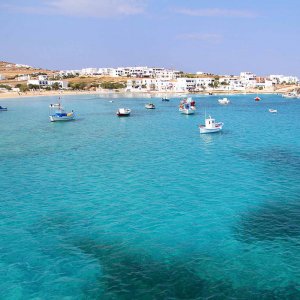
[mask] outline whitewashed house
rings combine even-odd
[[[40,75],[39,74],[38,79],[29,80],[27,81],[27,85],[35,85],[40,87],[41,88],[51,87],[53,84],[58,83],[61,89],[64,89],[68,88],[68,83],[67,81],[57,80],[48,80],[48,76],[46,75]]]
[[[295,76],[276,75],[270,75],[269,78],[274,82],[272,83],[279,84],[287,83],[290,84],[298,84],[299,82],[299,78]]]
[[[30,75],[26,74],[24,75],[18,75],[16,79],[18,80],[16,81],[25,81],[30,80]]]
[[[257,77],[254,73],[250,72],[241,72],[240,75],[240,80],[245,87],[248,88],[252,88],[256,87],[256,77]]]

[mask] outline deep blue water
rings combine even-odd
[[[0,105],[9,106],[9,111],[0,113],[1,138],[0,143],[0,266],[0,299],[287,299],[300,299],[300,100],[289,100],[276,95],[261,95],[262,102],[254,102],[254,95],[229,96],[231,103],[227,106],[218,105],[217,96],[194,97],[198,108],[196,115],[184,116],[178,112],[179,98],[172,98],[169,103],[161,102],[160,98],[151,99],[157,106],[157,110],[145,110],[144,105],[149,99],[116,98],[112,104],[107,97],[89,96],[64,96],[63,104],[77,113],[78,118],[75,122],[53,123],[48,122],[48,104],[56,102],[54,97],[0,100]],[[204,121],[204,111],[224,123],[224,131],[218,134],[200,135],[197,126]],[[119,106],[133,109],[130,118],[117,118],[115,112]],[[278,114],[268,113],[269,108],[278,109]]]

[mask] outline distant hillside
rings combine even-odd
[[[0,74],[5,76],[7,80],[11,80],[15,78],[16,76],[21,75],[34,74],[41,73],[45,73],[49,75],[50,75],[56,72],[55,71],[39,68],[13,63],[9,62],[0,61]]]

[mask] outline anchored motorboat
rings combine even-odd
[[[171,101],[170,100],[169,98],[165,97],[164,98],[163,96],[162,101],[167,102]]]
[[[130,116],[131,110],[127,108],[119,108],[116,114],[117,114],[117,116],[121,117],[126,116]]]
[[[0,111],[7,111],[7,107],[4,107],[0,106]]]
[[[153,103],[149,103],[145,105],[145,108],[148,109],[155,109],[156,108],[154,104]]]
[[[208,118],[205,118],[205,125],[199,125],[200,133],[202,134],[209,133],[213,133],[218,132],[222,130],[223,124],[222,122],[215,122],[215,118],[214,120],[210,115]]]
[[[227,98],[221,98],[223,99],[219,99],[218,102],[222,105],[226,105],[230,103],[230,100]]]

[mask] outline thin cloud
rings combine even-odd
[[[43,3],[39,2],[39,5],[34,6],[30,6],[22,5],[24,6],[2,5],[2,9],[8,9],[11,11],[30,13],[53,14],[57,14],[74,16],[87,17],[97,17],[104,18],[120,16],[127,16],[141,14],[145,12],[146,4],[146,0],[75,0],[45,0]]]
[[[256,13],[252,11],[241,10],[221,9],[217,8],[201,9],[179,8],[175,8],[172,10],[176,13],[190,16],[201,17],[234,17],[249,18],[253,18],[258,17]]]
[[[218,43],[222,41],[222,36],[218,34],[202,33],[188,33],[184,34],[181,34],[176,36],[177,39],[183,40],[187,40],[202,41]]]

